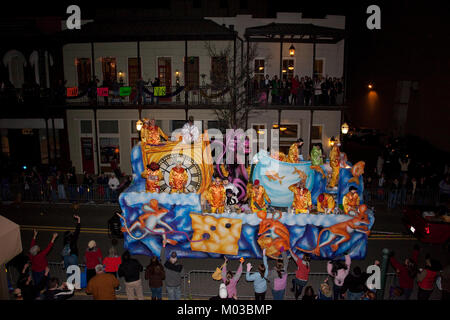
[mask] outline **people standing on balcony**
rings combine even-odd
[[[343,105],[344,95],[343,78],[341,79],[337,79],[335,86],[336,90],[336,105]]]
[[[97,90],[99,82],[95,75],[94,77],[88,84],[88,90],[89,104],[92,105],[96,105],[97,103]]]
[[[329,105],[335,106],[336,104],[336,80],[337,82],[336,78],[332,78],[330,77],[328,78],[329,86]]]
[[[109,105],[109,91],[111,90],[112,84],[111,80],[109,79],[104,79],[102,84],[101,87],[104,88],[108,88],[108,95],[103,97],[104,103],[104,105]]]
[[[273,76],[271,83],[271,91],[272,99],[271,103],[274,104],[280,103],[279,102],[279,85],[278,78],[275,74],[275,76]]]
[[[133,101],[133,104],[145,104],[145,97],[144,92],[145,86],[149,84],[151,82],[147,81],[148,82],[144,81],[142,77],[139,77],[139,78],[136,83],[136,94]],[[140,101],[143,100],[142,102]]]
[[[159,97],[154,95],[155,93],[155,88],[161,86],[160,79],[157,77],[155,77],[155,79],[151,84],[153,88],[153,94],[151,96],[151,104],[154,104],[154,99],[156,100],[156,104],[159,104]]]
[[[320,86],[321,92],[319,100],[319,105],[328,105],[329,103],[329,83],[327,78],[325,77],[321,77],[320,82]]]
[[[305,91],[306,89],[305,78],[303,77],[302,76],[299,82],[297,97],[296,99],[297,105],[302,106],[306,105],[305,104]]]
[[[289,100],[291,87],[291,83],[289,79],[283,79],[282,84],[282,100],[281,104],[286,105],[290,104],[289,103]]]
[[[267,73],[264,80],[262,80],[261,87],[264,92],[265,92],[266,96],[265,95],[266,101],[264,102],[268,103],[270,90],[271,84],[270,78],[268,74]]]
[[[314,105],[319,105],[320,103],[320,99],[322,91],[321,86],[321,77],[319,76],[315,76],[313,83],[314,97]]]
[[[312,104],[312,100],[314,95],[314,85],[312,80],[310,77],[306,76],[305,79],[305,93],[304,91],[305,99],[305,106],[309,106]]]
[[[112,95],[113,95],[112,104],[113,104],[117,103],[122,104],[122,101],[120,97],[120,85],[117,81],[117,79],[113,79],[113,81],[111,85]]]
[[[290,104],[293,105],[297,105],[298,103],[298,101],[297,100],[299,91],[300,83],[298,75],[296,75],[291,81],[291,90],[290,88],[291,99]]]

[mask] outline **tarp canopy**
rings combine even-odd
[[[6,218],[0,215],[0,241],[1,245],[0,252],[0,265],[7,263],[9,261],[22,252],[22,246],[20,230],[20,226]]]

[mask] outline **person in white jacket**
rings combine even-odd
[[[182,131],[182,139],[183,143],[188,144],[194,143],[198,141],[200,135],[198,127],[194,125],[194,117],[190,116],[188,122],[183,126]]]
[[[115,201],[117,197],[117,190],[120,184],[120,183],[115,174],[112,174],[110,178],[109,179],[108,184],[109,188],[112,192],[111,196],[111,200]]]

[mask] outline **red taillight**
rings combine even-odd
[[[426,234],[430,234],[430,230],[429,226],[426,226],[425,228],[425,232]]]

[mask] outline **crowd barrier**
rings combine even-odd
[[[19,196],[21,201],[54,202],[77,202],[84,203],[93,202],[97,203],[116,202],[120,193],[124,188],[116,190],[111,190],[107,184],[80,185],[68,185],[53,187],[47,185],[33,184],[27,186],[24,184],[12,184],[1,188],[1,199],[4,201],[17,201]],[[376,188],[365,188],[362,201],[370,206],[386,204],[392,207],[408,205],[436,205],[440,200],[439,189],[417,189],[414,195],[410,190],[403,190],[393,191],[388,189]]]

